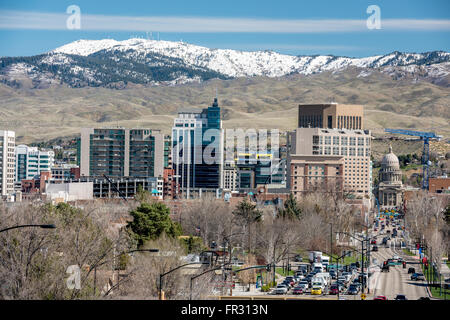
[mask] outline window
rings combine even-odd
[[[355,151],[356,152],[355,148],[351,147],[349,149],[349,156],[355,156],[356,155]]]
[[[350,137],[350,145],[352,146],[356,145],[356,137]]]
[[[347,156],[347,147],[341,147],[341,155],[346,156]]]
[[[331,136],[325,136],[325,145],[331,145]]]
[[[331,153],[331,147],[327,146],[326,145],[324,152],[325,155],[330,155]]]
[[[364,154],[364,148],[358,148],[358,156],[363,156]]]
[[[333,155],[339,155],[339,147],[337,146],[333,146]]]
[[[364,138],[360,137],[358,137],[358,146],[363,146],[364,144]]]
[[[348,145],[348,137],[342,137],[341,141],[341,145],[346,146]]]
[[[339,145],[339,136],[333,136],[333,145]]]

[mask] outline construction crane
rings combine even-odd
[[[429,139],[440,141],[443,136],[437,135],[433,132],[424,132],[408,130],[400,129],[385,129],[385,131],[390,133],[407,135],[420,137],[424,142],[423,153],[422,157],[423,173],[422,189],[428,189],[429,185],[429,167],[431,163],[429,159]]]

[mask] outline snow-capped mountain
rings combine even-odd
[[[294,56],[281,54],[271,51],[257,51],[253,52],[223,49],[214,49],[180,42],[160,41],[135,38],[123,41],[109,39],[99,40],[81,40],[70,43],[45,54],[31,57],[1,58],[0,73],[10,81],[21,71],[30,78],[51,81],[59,80],[72,86],[108,86],[129,82],[154,85],[165,84],[171,85],[189,82],[198,82],[214,78],[227,79],[237,77],[250,77],[257,76],[278,77],[297,73],[307,75],[328,71],[335,72],[351,67],[362,68],[359,77],[369,76],[372,70],[377,70],[398,78],[412,75],[413,79],[423,79],[440,84],[447,85],[450,72],[450,53],[441,51],[422,53],[407,53],[395,52],[388,54],[362,58],[339,57],[330,55],[302,56]]]

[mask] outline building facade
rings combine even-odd
[[[80,174],[83,176],[103,176],[104,174],[111,177],[156,177],[163,176],[163,170],[168,158],[168,150],[165,146],[165,141],[164,136],[159,130],[143,129],[105,128],[98,129],[90,128],[82,128],[81,135],[77,145],[78,153],[78,164],[80,167]]]
[[[377,196],[380,208],[385,210],[398,209],[396,210],[402,209],[404,188],[402,182],[402,173],[397,156],[392,152],[392,146],[389,146],[389,152],[383,158],[381,162],[381,167],[379,171],[379,180]]]
[[[15,154],[15,131],[0,130],[0,194],[1,198],[6,198],[14,193],[15,171],[15,163],[16,159]]]
[[[335,128],[340,129],[346,129],[359,130],[364,129],[363,105],[349,105],[333,103],[329,104],[301,104],[298,108],[298,128],[326,128],[331,129]]]
[[[309,160],[316,162],[309,163],[304,159],[306,165],[308,165],[308,171],[311,166],[316,167],[315,163],[319,160],[324,161],[324,165],[319,171],[323,172],[327,161],[331,161],[333,156],[335,161],[342,157],[342,169],[339,169],[339,175],[343,177],[343,191],[357,197],[371,198],[372,182],[370,175],[371,171],[371,134],[369,130],[330,129],[312,128],[299,128],[295,131],[288,134],[288,143],[289,147],[288,162],[289,171],[292,176],[292,167],[293,155],[302,156],[315,156]],[[331,165],[336,163],[330,162]]]
[[[178,111],[178,117],[174,119],[174,124],[172,128],[172,167],[175,173],[176,186],[178,184],[184,197],[191,198],[191,191],[196,190],[200,193],[200,189],[219,189],[222,185],[223,173],[222,169],[223,165],[223,135],[222,122],[220,116],[220,109],[216,98],[211,106],[202,110],[188,109],[182,109]]]
[[[31,147],[24,145],[18,145],[15,150],[16,162],[16,182],[22,181],[23,179],[28,180],[32,179],[34,176],[39,175],[41,171],[50,171],[54,165],[54,161],[55,155],[53,151],[46,151],[40,150],[36,147]]]

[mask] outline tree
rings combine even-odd
[[[300,207],[299,207],[296,199],[292,193],[291,192],[288,198],[284,204],[284,208],[279,210],[277,215],[279,217],[291,219],[299,219],[301,216],[302,212]]]
[[[256,204],[251,203],[245,198],[243,201],[239,202],[235,209],[233,213],[238,220],[244,224],[247,230],[248,236],[248,252],[251,252],[251,225],[260,221],[262,216],[262,212],[256,208]]]
[[[138,247],[142,246],[147,240],[154,240],[164,233],[171,237],[177,236],[181,234],[181,227],[178,223],[174,223],[169,216],[170,212],[169,208],[165,204],[158,202],[152,203],[141,203],[141,205],[129,213],[133,217],[133,221],[128,223],[127,228],[132,231],[134,237],[137,241]]]

